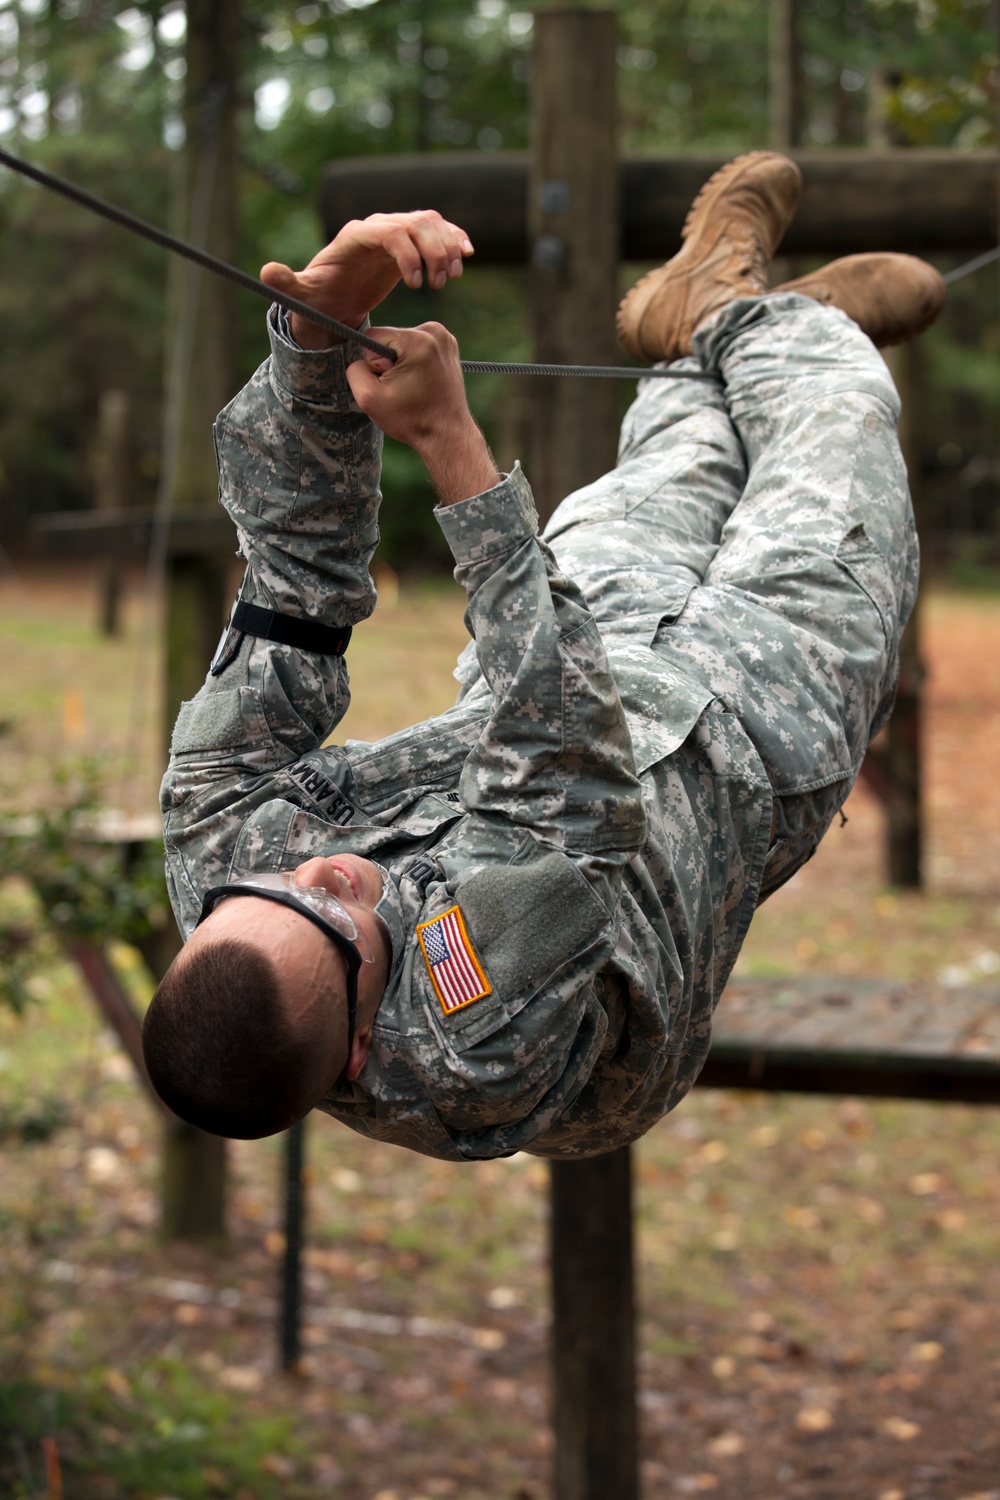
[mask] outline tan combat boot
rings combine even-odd
[[[682,249],[668,263],[644,276],[621,302],[616,319],[619,339],[632,357],[649,361],[672,360],[690,353],[692,334],[709,315],[739,297],[760,295],[767,291],[767,265],[795,211],[801,184],[801,172],[792,160],[774,153],[758,151],[738,157],[716,172],[699,192],[684,223]]]
[[[773,288],[774,292],[795,292],[844,311],[878,347],[902,343],[919,335],[937,318],[943,308],[947,293],[945,282],[935,268],[921,259],[902,253],[867,253],[843,257],[813,273]]]

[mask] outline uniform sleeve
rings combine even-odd
[[[246,569],[240,592],[241,600],[335,627],[350,626],[371,614],[376,599],[368,565],[377,543],[381,435],[353,403],[345,368],[361,351],[351,343],[323,351],[301,351],[288,338],[275,308],[268,317],[272,354],[218,418],[215,434],[220,477],[220,501],[235,522]],[[322,745],[350,705],[348,673],[343,656],[324,656],[256,638],[236,636],[232,658],[179,712],[161,794],[168,876],[175,912],[185,936],[197,921],[203,891],[228,873],[235,842],[248,815],[274,794],[273,774]]]
[[[528,830],[544,846],[618,865],[644,842],[645,817],[625,715],[599,630],[576,584],[559,570],[550,550],[537,536],[537,520],[529,487],[519,467],[492,490],[436,512],[456,560],[456,576],[468,593],[466,621],[489,693],[490,711],[483,733],[465,763],[460,788],[462,804],[470,813]]]
[[[484,725],[463,766],[459,790],[465,817],[434,851],[445,882],[429,891],[420,926],[422,952],[413,952],[400,985],[391,1025],[375,1027],[379,1062],[401,1056],[433,1107],[436,1124],[458,1156],[496,1155],[527,1148],[572,1105],[589,1078],[609,1032],[609,1016],[595,985],[617,942],[622,866],[645,840],[645,812],[624,713],[599,631],[576,585],[560,572],[548,548],[538,539],[531,493],[519,468],[492,490],[437,512],[469,598],[466,616],[483,676]]]

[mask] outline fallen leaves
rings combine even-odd
[[[113,1367],[109,1367],[103,1373],[102,1382],[105,1388],[113,1395],[123,1400],[128,1399],[131,1395],[132,1389],[130,1381],[120,1369]]]
[[[809,1206],[787,1205],[782,1213],[786,1222],[792,1227],[809,1231],[818,1230],[822,1224],[821,1216],[815,1209]]]
[[[263,1384],[263,1377],[261,1373],[255,1366],[247,1365],[223,1366],[219,1373],[219,1381],[226,1388],[235,1392],[246,1393],[254,1393],[260,1390]]]
[[[832,1411],[827,1407],[819,1405],[811,1405],[800,1408],[795,1417],[795,1426],[800,1432],[816,1434],[827,1431],[834,1425],[834,1416]]]
[[[746,1445],[745,1440],[742,1435],[734,1431],[726,1431],[708,1443],[708,1451],[714,1458],[730,1458],[738,1456],[744,1452]]]
[[[887,1435],[900,1442],[909,1442],[916,1438],[920,1433],[922,1429],[920,1424],[909,1419],[897,1416],[891,1416],[884,1419],[881,1425],[883,1430]]]
[[[715,1139],[707,1142],[701,1146],[697,1154],[699,1160],[706,1165],[715,1165],[724,1160],[729,1155],[729,1147],[724,1141]]]
[[[122,1175],[124,1163],[119,1153],[106,1146],[94,1146],[87,1149],[84,1154],[84,1173],[86,1181],[92,1186],[102,1186],[118,1181]]]
[[[942,1176],[936,1172],[927,1171],[915,1174],[908,1182],[909,1191],[916,1196],[926,1197],[939,1194],[945,1185]]]
[[[261,1470],[272,1477],[282,1480],[289,1480],[295,1477],[296,1465],[294,1461],[287,1456],[275,1453],[269,1453],[262,1457],[260,1463]]]

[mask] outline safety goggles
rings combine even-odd
[[[363,963],[374,962],[375,956],[350,914],[337,897],[321,887],[302,887],[295,884],[293,872],[252,874],[231,883],[210,889],[205,895],[198,925],[205,920],[222,900],[230,896],[253,896],[272,901],[299,913],[325,933],[344,956],[347,973],[348,1062],[352,1053],[356,1023],[357,995],[357,976]]]

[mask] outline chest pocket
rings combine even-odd
[[[236,842],[229,877],[235,879],[252,872],[272,872],[288,870],[314,856],[350,852],[365,858],[385,859],[390,849],[395,856],[408,845],[420,844],[419,834],[406,825],[357,824],[344,827],[283,801],[271,801],[246,821]],[[462,813],[436,798],[436,816],[426,815],[427,831],[431,833]]]

